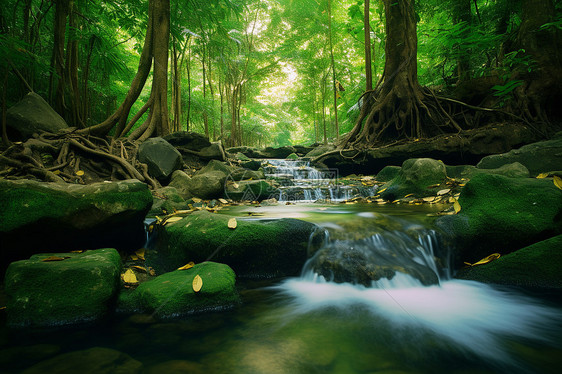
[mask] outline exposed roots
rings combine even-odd
[[[74,132],[67,132],[60,134],[43,133],[39,137],[30,139],[25,142],[14,143],[0,154],[0,177],[15,179],[33,178],[48,182],[88,184],[93,182],[122,180],[127,179],[137,179],[148,184],[154,189],[159,188],[161,184],[149,176],[147,166],[139,162],[137,158],[138,144],[124,139],[108,140],[97,137],[80,135]]]

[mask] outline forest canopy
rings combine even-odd
[[[0,11],[0,64],[3,122],[6,110],[31,91],[38,93],[78,132],[142,139],[175,131],[196,131],[227,145],[272,146],[337,141],[346,146],[368,146],[401,138],[412,139],[481,126],[491,122],[508,120],[528,122],[542,132],[560,119],[561,79],[562,2],[558,0],[428,0],[424,1],[314,0],[121,0],[109,2],[94,0],[5,0]]]

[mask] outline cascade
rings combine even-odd
[[[375,187],[353,186],[345,186],[338,183],[338,172],[334,169],[318,170],[310,165],[309,161],[303,160],[291,160],[269,159],[263,161],[263,168],[267,179],[275,181],[279,186],[279,195],[276,199],[281,202],[314,202],[320,200],[327,200],[337,202],[347,200],[357,196],[367,197],[374,195]]]

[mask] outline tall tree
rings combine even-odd
[[[373,81],[372,74],[371,48],[371,42],[370,15],[370,0],[365,0],[364,7],[364,24],[365,62],[366,87],[366,91],[370,91],[373,89],[372,82]]]
[[[361,98],[362,105],[361,112],[355,125],[343,144],[344,148],[349,144],[359,147],[371,146],[381,141],[395,140],[401,138],[418,138],[435,134],[441,132],[440,126],[448,123],[459,130],[459,125],[455,122],[447,119],[438,103],[434,104],[427,98],[425,93],[418,81],[417,72],[417,46],[416,15],[414,9],[414,0],[384,0],[386,34],[385,57],[385,65],[383,76],[375,90],[365,93]]]
[[[97,125],[81,130],[80,133],[106,134],[115,127],[115,138],[126,134],[148,109],[150,109],[148,119],[129,136],[133,139],[146,139],[154,133],[161,136],[168,134],[170,130],[167,103],[167,87],[168,53],[170,29],[170,0],[149,0],[148,8],[148,23],[144,42],[137,72],[131,84],[127,95],[117,110],[104,121]],[[134,103],[138,98],[146,82],[152,66],[153,66],[153,80],[150,98],[134,117],[127,123],[128,116]]]

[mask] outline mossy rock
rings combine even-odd
[[[401,167],[397,166],[386,166],[377,174],[375,179],[380,182],[387,182],[397,177],[401,169]]]
[[[157,215],[161,215],[164,211],[169,213],[175,210],[180,210],[188,208],[188,204],[184,198],[180,195],[178,191],[175,187],[167,186],[154,191],[154,199],[153,204],[151,209],[147,215],[149,217],[153,217]]]
[[[518,162],[513,162],[515,163],[506,164],[494,169],[481,169],[470,165],[446,166],[447,175],[452,178],[471,178],[477,174],[493,174],[502,175],[513,178],[528,178],[530,174],[529,170],[523,165]]]
[[[147,185],[136,180],[132,180],[108,183],[96,183],[88,185],[45,183],[29,180],[20,180],[16,181],[0,180],[0,236],[1,260],[5,264],[10,261],[27,258],[32,254],[40,252],[82,249],[94,249],[108,247],[126,250],[139,248],[145,241],[144,225],[143,221],[153,202],[152,195]]]
[[[34,255],[29,259],[11,263],[7,270],[5,278],[5,290],[7,297],[7,310],[8,324],[12,326],[51,326],[77,323],[101,319],[111,313],[119,289],[121,262],[119,253],[114,249],[101,249],[77,253],[59,253]],[[66,258],[58,261],[42,261],[50,257]]]
[[[265,180],[243,180],[235,183],[231,182],[226,184],[224,196],[235,201],[260,201],[274,197],[277,198],[279,195],[279,190],[273,187],[270,183]]]
[[[456,277],[460,279],[475,280],[480,282],[537,289],[562,289],[562,234],[558,236],[539,242],[511,253],[487,264],[462,269],[457,273]]]
[[[292,153],[285,158],[288,160],[298,160],[299,156],[295,153]]]
[[[193,213],[179,221],[158,228],[157,234],[156,249],[147,252],[147,263],[159,273],[173,270],[191,261],[198,263],[209,259],[230,265],[238,276],[257,278],[273,277],[298,274],[307,258],[307,252],[310,235],[318,228],[314,224],[294,219],[262,220],[238,219],[236,229],[228,229],[228,221],[232,217],[201,211]]]
[[[397,175],[385,185],[386,190],[381,195],[384,199],[392,200],[403,197],[412,193],[419,197],[430,196],[434,195],[438,188],[429,188],[432,186],[439,185],[447,180],[446,168],[444,163],[440,161],[428,158],[408,159],[403,164]]]
[[[536,242],[562,233],[562,191],[554,185],[552,179],[512,178],[499,175],[477,174],[465,185],[459,199],[461,210],[457,215],[441,217],[435,222],[439,227],[453,237],[457,243],[456,256],[457,265],[466,261],[472,263],[494,252],[506,254]]]
[[[134,296],[138,299],[138,304],[143,312],[153,313],[155,317],[163,319],[212,310],[219,310],[232,307],[240,301],[235,285],[236,276],[233,270],[227,265],[213,262],[204,262],[186,270],[177,270],[163,274],[151,280],[140,284],[134,292]],[[202,288],[196,293],[193,288],[193,280],[197,274],[202,278]]]

